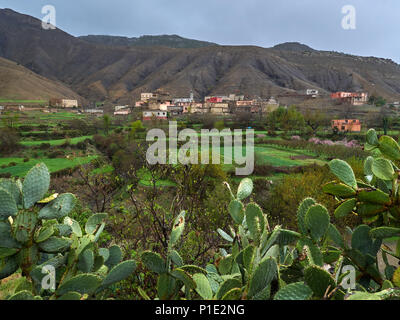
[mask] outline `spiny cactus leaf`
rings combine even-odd
[[[364,203],[359,203],[357,206],[357,213],[364,218],[367,217],[373,217],[380,213],[382,213],[385,208],[384,207],[384,206],[376,204]]]
[[[341,183],[330,182],[326,184],[325,184],[322,189],[324,193],[343,198],[350,198],[355,196],[356,195],[356,191],[352,188],[346,185]]]
[[[364,175],[366,176],[368,181],[371,182],[373,174],[372,170],[372,166],[374,159],[373,157],[369,156],[368,156],[364,162]]]
[[[24,244],[29,241],[32,237],[37,223],[37,214],[31,211],[20,211],[17,215],[14,222],[12,226],[14,236],[17,241]]]
[[[333,290],[336,286],[335,282],[331,275],[326,271],[320,267],[315,265],[310,265],[312,266],[307,267],[304,272],[305,282],[311,289],[314,293],[317,298],[323,298],[329,286],[329,292]]]
[[[54,224],[55,233],[57,236],[68,237],[72,234],[72,229],[69,225],[61,224],[56,224],[55,226]]]
[[[38,217],[40,219],[59,219],[63,218],[69,214],[74,207],[76,202],[76,198],[73,194],[69,193],[65,193],[60,195],[54,200],[49,203],[44,207],[40,211]]]
[[[394,288],[394,286],[392,282],[388,280],[385,280],[382,285],[382,290],[391,289],[389,288]]]
[[[237,199],[239,200],[243,200],[250,196],[252,192],[253,188],[253,181],[249,178],[246,178],[242,179],[239,185],[237,192]]]
[[[228,234],[221,229],[219,228],[218,227],[217,231],[222,238],[227,241],[232,243],[233,242],[233,238]]]
[[[395,172],[391,163],[389,160],[383,158],[374,159],[374,160],[372,164],[372,171],[375,176],[380,179],[387,181],[389,181],[393,179],[395,175]]]
[[[219,300],[221,300],[225,295],[227,293],[231,290],[236,288],[240,289],[242,286],[242,282],[237,279],[227,279],[221,284],[219,290],[217,291],[216,298]]]
[[[205,269],[195,265],[184,265],[184,266],[179,267],[186,272],[191,273],[202,273],[206,275],[207,275],[207,271]]]
[[[380,227],[370,230],[370,236],[374,238],[381,239],[389,238],[397,236],[400,236],[400,228],[388,227]]]
[[[387,158],[391,160],[400,160],[400,148],[398,144],[392,137],[388,136],[381,136],[379,140],[379,151]]]
[[[14,197],[6,190],[2,188],[0,188],[0,220],[4,220],[6,219],[10,216],[15,217],[18,211],[18,210]]]
[[[82,235],[82,231],[80,226],[78,222],[73,219],[69,217],[65,217],[64,220],[64,224],[65,224],[71,227],[73,233],[79,237],[83,236]]]
[[[59,194],[58,193],[54,193],[54,194],[39,201],[36,203],[45,204],[49,203],[57,198]]]
[[[104,261],[107,261],[110,255],[109,250],[106,248],[100,248],[99,250],[99,254],[103,257]]]
[[[329,238],[333,241],[335,245],[339,246],[339,247],[344,249],[345,248],[345,244],[344,239],[338,230],[335,225],[331,224],[330,223],[328,229],[327,233]]]
[[[26,290],[18,292],[11,296],[8,300],[34,300],[34,295],[30,292]]]
[[[17,206],[21,204],[22,204],[22,195],[21,190],[19,185],[20,183],[20,181],[17,182],[17,181],[10,179],[0,179],[0,189],[3,189],[9,192],[12,196]],[[0,202],[1,204],[1,200]],[[0,211],[1,213],[1,209]]]
[[[171,275],[177,279],[183,282],[186,288],[195,289],[196,287],[196,283],[193,279],[192,276],[183,270],[179,268],[177,268],[171,271]]]
[[[393,283],[396,287],[400,287],[400,267],[396,269],[393,275],[392,281]]]
[[[379,144],[379,142],[378,137],[375,130],[373,129],[369,129],[366,135],[366,139],[367,143],[371,145],[372,146],[378,146]]]
[[[94,240],[92,241],[97,242],[99,238],[105,227],[105,222],[103,222],[97,230],[95,234],[94,239]]]
[[[247,226],[254,241],[259,241],[260,237],[264,230],[265,226],[265,222],[262,210],[258,205],[254,203],[249,203],[246,207],[245,213]]]
[[[323,236],[324,236],[329,226],[330,220],[329,214],[327,210],[324,206],[318,204],[310,207],[306,214],[305,218],[305,222],[307,227],[311,234],[311,236],[316,242]]]
[[[163,258],[157,253],[152,252],[150,251],[146,251],[141,255],[141,259],[142,261],[148,269],[159,274],[167,272],[167,269],[166,264]]]
[[[338,219],[343,218],[350,214],[352,212],[356,205],[356,199],[349,199],[345,201],[340,205],[338,206],[334,212],[335,217]]]
[[[353,249],[359,250],[362,254],[369,254],[374,257],[378,252],[381,246],[382,240],[380,239],[373,240],[370,234],[371,228],[366,225],[359,225],[354,231],[352,235],[351,244]]]
[[[103,256],[99,255],[97,256],[95,256],[94,261],[92,272],[96,272],[103,266],[105,261],[104,260]]]
[[[7,257],[12,256],[17,253],[19,249],[11,248],[0,248],[0,259],[6,258]]]
[[[122,261],[123,256],[121,248],[117,245],[113,245],[108,249],[109,253],[109,256],[107,260],[105,260],[105,265],[110,269]]]
[[[16,256],[13,256],[2,259],[0,259],[0,280],[8,277],[14,273],[15,272],[16,272],[19,267],[17,261]]]
[[[92,250],[91,249],[87,249],[83,251],[79,256],[77,265],[78,269],[84,273],[89,273],[92,269],[94,265],[94,254]]]
[[[278,268],[276,260],[272,257],[268,257],[261,260],[261,261],[255,270],[251,279],[249,287],[248,296],[250,298],[254,297],[264,291],[271,283],[277,276],[278,272]]]
[[[242,202],[238,200],[235,199],[231,201],[228,207],[228,210],[231,216],[235,223],[240,224],[243,222],[244,216],[244,207]]]
[[[53,236],[41,243],[39,243],[39,248],[43,251],[49,253],[61,253],[69,249],[72,243],[72,240],[68,238],[62,237],[57,237]]]
[[[299,206],[297,212],[297,217],[298,225],[299,229],[302,234],[307,234],[308,232],[308,230],[305,223],[305,216],[307,212],[310,207],[316,204],[316,202],[314,199],[310,198],[307,198],[303,200]]]
[[[67,260],[66,256],[64,256],[60,254],[57,254],[59,255],[53,257],[41,264],[36,266],[30,273],[30,275],[35,282],[40,284],[45,274],[41,273],[44,266],[52,266],[56,269],[60,268],[66,261]]]
[[[239,288],[234,288],[230,290],[220,299],[225,301],[227,300],[232,301],[236,300],[240,300],[242,296],[242,290]]]
[[[185,226],[185,211],[182,211],[175,220],[174,223],[171,234],[170,239],[170,246],[172,247],[176,244],[179,239],[180,238]]]
[[[0,247],[5,248],[20,248],[21,244],[19,243],[12,237],[11,228],[10,224],[8,222],[4,222],[0,221]]]
[[[261,240],[260,251],[260,255],[263,257],[266,252],[276,243],[278,242],[279,236],[281,231],[281,227],[280,226],[276,226],[270,235],[268,233],[264,232],[264,234]]]
[[[35,232],[34,239],[36,243],[39,243],[44,241],[48,239],[53,235],[55,231],[53,226],[48,226],[46,227],[42,227]]]
[[[302,244],[304,247],[310,265],[315,265],[320,266],[322,267],[324,263],[323,258],[322,252],[320,250],[309,238],[304,238],[302,242]]]
[[[278,291],[274,297],[274,300],[308,300],[312,298],[313,292],[310,287],[303,282],[295,282],[297,283],[292,283],[285,286]]]
[[[129,276],[135,271],[136,267],[136,262],[133,260],[128,260],[123,262],[122,262],[112,268],[105,278],[102,283],[102,287],[107,287],[113,284],[123,280],[127,278]]]
[[[24,208],[27,209],[33,206],[36,202],[41,200],[44,196],[48,190],[50,183],[50,174],[47,167],[44,163],[40,163],[33,167],[27,174],[25,178],[22,186],[23,200]]]
[[[17,262],[19,265],[29,272],[32,270],[33,266],[34,266],[38,263],[39,257],[39,251],[37,245],[33,245],[30,247],[26,248],[22,248],[16,256]]]
[[[213,295],[211,287],[209,282],[207,278],[204,274],[200,273],[197,273],[193,275],[193,280],[195,281],[196,285],[196,292],[205,300],[211,300]]]
[[[234,259],[233,255],[229,255],[220,260],[218,267],[218,269],[221,275],[226,275],[231,273],[234,261]]]
[[[158,278],[157,284],[157,288],[158,298],[161,300],[169,300],[173,298],[176,293],[177,289],[176,284],[176,279],[168,274],[166,273],[162,273]]]
[[[181,267],[184,263],[183,264],[183,260],[179,254],[176,250],[171,250],[169,254],[169,256],[172,261],[177,267]]]
[[[390,196],[387,194],[379,190],[374,190],[368,191],[370,190],[364,190],[359,193],[358,196],[359,201],[372,203],[377,204],[385,204],[390,202]]]
[[[104,220],[107,216],[107,214],[105,213],[98,213],[89,217],[89,218],[85,226],[85,230],[86,234],[94,234],[98,227]]]
[[[277,241],[280,246],[285,246],[293,243],[298,240],[301,236],[299,233],[294,231],[285,229],[281,229]]]
[[[346,300],[382,300],[379,296],[373,293],[365,292],[355,292],[355,293],[349,296]]]
[[[255,250],[254,246],[250,246],[249,244],[243,251],[243,265],[246,270],[250,273],[252,272],[252,267],[255,256]]]
[[[330,161],[329,166],[332,173],[341,181],[348,186],[354,189],[357,189],[357,184],[355,176],[353,171],[351,167],[345,161],[337,159],[333,159],[335,160]]]
[[[56,296],[61,296],[69,292],[77,292],[81,294],[91,294],[95,292],[97,288],[101,285],[102,281],[102,277],[92,274],[87,274],[83,273],[85,274],[80,274],[69,279],[62,283],[56,291]]]
[[[59,300],[76,301],[81,300],[82,295],[80,293],[76,292],[69,292],[67,293],[66,293],[57,299],[58,300]]]

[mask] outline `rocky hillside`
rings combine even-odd
[[[62,83],[58,81],[53,81],[36,74],[32,71],[12,61],[0,58],[0,99],[5,100],[9,99],[12,100],[48,100],[54,97],[76,99],[81,103],[85,103],[85,99],[80,96]]]
[[[143,91],[165,89],[177,96],[187,96],[192,89],[198,98],[211,94],[239,93],[251,96],[256,95],[264,97],[315,88],[324,93],[340,90],[364,90],[393,99],[400,99],[400,66],[388,59],[362,57],[333,52],[314,50],[304,45],[293,43],[279,45],[273,48],[264,48],[252,46],[209,46],[198,48],[177,48],[146,46],[119,46],[94,43],[74,37],[60,30],[42,30],[40,20],[6,9],[0,11],[0,56],[17,62],[29,69],[52,80],[61,81],[82,96],[91,100],[104,100],[123,103],[129,103]]]
[[[132,38],[125,37],[102,35],[90,35],[78,37],[81,39],[88,42],[96,44],[101,44],[109,46],[126,46],[130,47],[141,46],[160,46],[174,48],[198,48],[218,45],[214,43],[184,38],[177,35],[167,35],[153,36],[147,35],[139,37],[130,37]]]

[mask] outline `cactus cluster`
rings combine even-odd
[[[270,225],[268,217],[258,205],[250,200],[253,187],[252,179],[246,178],[242,180],[235,194],[226,182],[232,198],[227,209],[233,221],[228,230],[217,230],[223,241],[218,259],[204,267],[186,264],[177,250],[185,227],[185,211],[181,212],[175,219],[170,235],[167,252],[164,257],[155,252],[147,251],[140,254],[140,262],[148,269],[157,275],[157,299],[252,300],[306,300],[315,299],[338,300],[375,300],[400,299],[400,267],[390,264],[388,255],[400,261],[400,193],[398,183],[400,159],[400,148],[396,141],[386,135],[378,139],[374,129],[367,132],[366,148],[373,154],[364,161],[365,179],[361,180],[356,179],[353,170],[344,160],[332,160],[329,164],[330,169],[337,179],[324,185],[322,190],[337,199],[337,206],[333,214],[336,220],[353,214],[362,218],[362,224],[353,229],[348,228],[345,236],[335,226],[327,209],[312,198],[306,198],[300,204],[297,211],[297,231]],[[52,195],[44,199],[48,191],[50,178],[47,168],[42,164],[33,168],[27,175],[24,181],[0,180],[0,280],[20,270],[29,283],[19,287],[10,299],[83,299],[97,296],[107,287],[128,277],[137,267],[134,260],[123,261],[120,247],[98,248],[97,241],[105,225],[106,214],[100,213],[90,216],[83,231],[79,224],[68,216],[76,201],[73,194]],[[57,276],[55,290],[43,289],[42,282],[49,267],[54,267]],[[355,283],[350,286],[345,285],[351,270],[353,270]],[[389,238],[398,242],[394,250],[384,244]],[[378,267],[378,255],[382,257],[385,266],[383,273]],[[144,289],[137,287],[140,294],[144,299],[151,299]]]
[[[23,182],[19,180],[6,179],[0,180],[0,280],[6,278],[20,270],[22,275],[27,280],[24,285],[18,287],[9,299],[14,300],[50,299],[85,300],[100,294],[105,288],[126,278],[136,269],[136,263],[132,260],[122,262],[122,251],[117,245],[109,248],[98,248],[97,241],[105,226],[106,213],[93,214],[88,220],[83,230],[77,221],[71,219],[68,215],[74,207],[76,200],[75,196],[69,193],[52,195],[44,199],[48,191],[50,183],[50,175],[47,167],[43,164],[38,164],[29,171]],[[43,282],[49,281],[52,270],[54,271],[54,285],[43,286]]]
[[[156,253],[146,252],[142,254],[142,262],[151,270],[159,273],[158,288],[158,298],[163,299],[191,298],[227,300],[247,299],[304,300],[313,299],[348,300],[379,299],[400,299],[400,269],[388,263],[387,255],[400,259],[400,230],[397,226],[400,217],[399,210],[400,198],[398,184],[398,168],[395,161],[400,161],[400,147],[392,138],[384,136],[378,139],[374,130],[370,130],[367,135],[366,149],[374,152],[372,157],[368,157],[365,162],[365,181],[357,180],[351,167],[343,160],[332,160],[329,164],[330,170],[339,179],[323,186],[323,191],[335,197],[339,203],[333,215],[340,219],[352,213],[361,216],[364,224],[357,226],[354,230],[347,228],[347,234],[345,238],[332,223],[328,210],[311,198],[304,199],[297,209],[298,232],[285,229],[280,226],[271,227],[267,216],[257,204],[246,200],[251,195],[253,187],[251,179],[247,178],[242,180],[235,195],[227,183],[232,199],[228,208],[234,224],[229,231],[218,229],[218,233],[226,243],[221,250],[221,258],[214,263],[203,268],[195,266],[184,266],[181,258],[173,248],[178,238],[175,232],[179,227],[179,236],[184,225],[183,213],[178,217],[171,235],[170,251],[166,260]],[[345,266],[354,267],[356,281],[355,286],[350,288],[342,285],[349,273]],[[397,238],[398,243],[395,252],[384,246],[384,238]],[[378,253],[381,253],[386,266],[383,275],[378,268]]]

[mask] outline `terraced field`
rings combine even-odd
[[[28,170],[38,163],[44,162],[52,173],[65,169],[74,167],[80,165],[85,164],[96,158],[98,156],[87,156],[87,157],[63,158],[56,158],[52,159],[46,158],[36,159],[32,159],[25,163],[22,158],[0,158],[0,165],[7,165],[12,162],[16,162],[16,165],[0,169],[0,173],[9,173],[15,177],[24,177]]]

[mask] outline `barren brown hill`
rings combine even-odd
[[[82,103],[84,99],[62,83],[58,81],[53,81],[36,74],[30,70],[12,61],[0,58],[0,99],[20,100],[48,100],[52,98],[65,98],[76,99]]]
[[[43,30],[39,20],[8,9],[0,10],[0,56],[18,62],[37,73],[53,80],[61,80],[81,95],[92,100],[106,100],[115,102],[128,103],[139,96],[140,92],[161,89],[167,90],[176,96],[187,96],[192,89],[198,98],[211,94],[241,93],[250,96],[266,97],[272,95],[300,92],[308,88],[315,88],[326,94],[340,90],[365,90],[392,99],[400,99],[400,66],[389,59],[362,57],[339,53],[314,50],[304,45],[293,43],[280,45],[273,48],[264,48],[252,46],[214,46],[199,48],[135,47],[119,47],[90,43],[74,37],[60,30]]]

